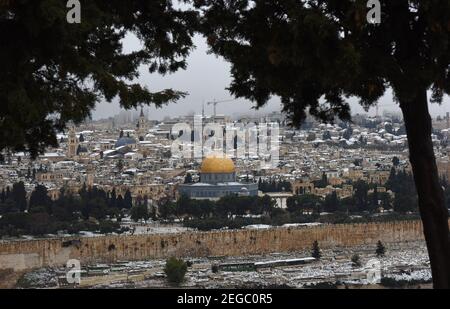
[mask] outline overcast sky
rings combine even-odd
[[[182,70],[170,75],[163,76],[156,74],[150,74],[146,68],[142,67],[139,82],[153,91],[158,91],[170,88],[190,93],[187,97],[174,104],[170,104],[158,109],[153,107],[147,108],[149,118],[160,120],[167,116],[176,116],[194,113],[201,113],[203,102],[215,100],[224,100],[233,99],[226,89],[230,83],[230,65],[222,59],[207,53],[207,46],[203,37],[197,36],[194,40],[196,47],[188,59],[188,66],[186,70]],[[251,102],[241,99],[231,102],[217,105],[217,113],[228,115],[247,113],[261,113],[281,110],[278,98],[273,98],[266,107],[257,111],[251,108],[255,105]],[[121,111],[117,101],[111,103],[103,102],[99,104],[92,115],[94,119],[106,118],[117,114]],[[399,111],[398,106],[393,103],[391,93],[382,98],[379,103],[379,110]],[[435,104],[431,105],[431,113],[435,116],[439,114],[443,115],[450,110],[450,100],[448,95],[441,106]],[[140,44],[139,40],[133,36],[129,36],[124,41],[124,51],[128,52],[139,48]],[[353,114],[364,112],[355,99],[350,99]],[[213,107],[205,105],[205,112],[213,115]],[[371,108],[369,114],[375,114],[375,108]]]

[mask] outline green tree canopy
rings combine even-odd
[[[20,182],[13,184],[13,188],[11,192],[11,197],[14,202],[17,209],[21,211],[25,211],[27,207],[26,191],[25,188],[24,184],[21,180]]]
[[[125,193],[123,201],[124,203],[124,207],[127,209],[131,209],[133,205],[132,197],[131,193],[129,189],[127,189]]]
[[[170,284],[177,286],[179,286],[184,280],[185,275],[187,271],[187,265],[183,260],[172,257],[166,261],[166,265],[165,266],[164,271]]]
[[[68,121],[80,122],[89,116],[96,103],[102,98],[109,102],[117,98],[123,108],[134,108],[142,104],[153,104],[159,106],[178,99],[185,94],[169,88],[154,92],[135,82],[140,64],[148,65],[149,71],[164,74],[185,68],[185,59],[192,46],[192,37],[197,20],[195,12],[174,8],[172,1],[160,0],[147,1],[139,0],[126,1],[118,0],[105,1],[101,0],[81,1],[82,19],[80,24],[69,24],[66,19],[67,12],[66,1],[44,0],[21,0],[17,1],[3,1],[0,5],[0,81],[0,100],[2,104],[0,111],[0,150],[9,147],[16,151],[28,150],[34,155],[44,150],[46,146],[57,146],[56,132],[64,129]],[[143,44],[139,50],[127,53],[123,49],[123,39],[129,34],[135,35]]]
[[[52,204],[52,202],[49,196],[48,195],[48,191],[46,187],[42,185],[37,185],[32,193],[30,197],[29,206],[29,208],[30,212],[34,208],[40,207],[44,209],[46,212],[50,212]]]
[[[149,219],[150,217],[150,215],[148,211],[148,207],[143,204],[140,204],[139,202],[139,204],[131,208],[131,219],[136,222],[137,222],[141,219],[145,220],[145,221]]]

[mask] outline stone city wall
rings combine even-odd
[[[400,222],[335,225],[325,225],[310,227],[300,227],[223,231],[201,232],[189,232],[173,234],[163,234],[124,236],[107,236],[83,238],[69,238],[0,242],[0,269],[9,269],[20,270],[50,266],[65,265],[69,259],[78,259],[84,264],[122,260],[140,260],[171,257],[241,256],[277,252],[287,252],[307,249],[311,248],[312,242],[316,239],[322,248],[329,248],[335,246],[345,246],[374,245],[379,240],[385,243],[414,241],[423,239],[422,225],[420,221],[404,221]]]

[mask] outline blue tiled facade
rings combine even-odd
[[[254,196],[258,196],[258,185],[255,183],[239,183],[235,181],[236,177],[235,173],[202,173],[200,179],[201,179],[199,183],[187,184],[183,184],[178,187],[179,193],[186,195],[194,199],[198,198],[199,199],[207,198],[214,199],[229,195]]]

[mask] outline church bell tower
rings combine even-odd
[[[75,129],[72,125],[69,130],[68,139],[68,145],[67,156],[68,158],[72,158],[76,156],[77,149],[78,145],[77,137],[76,136]]]

